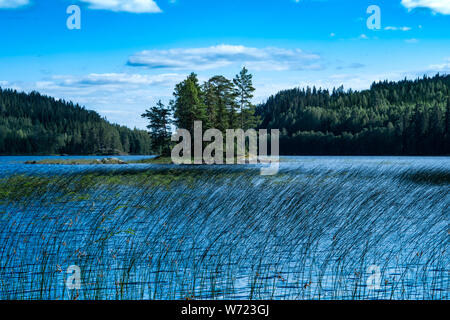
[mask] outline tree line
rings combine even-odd
[[[450,155],[450,75],[439,75],[413,80],[404,80],[397,82],[384,81],[375,83],[368,90],[354,91],[350,89],[346,91],[341,87],[330,90],[313,87],[299,88],[281,91],[256,107],[251,102],[254,90],[252,83],[252,75],[245,68],[231,81],[222,76],[214,76],[202,85],[198,83],[197,76],[193,73],[185,80],[175,86],[173,100],[166,107],[160,102],[142,115],[150,120],[149,128],[152,136],[153,148],[164,154],[170,154],[170,123],[179,128],[187,129],[192,133],[195,120],[203,121],[203,129],[216,128],[222,131],[235,128],[276,129],[281,130],[280,143],[280,153],[286,155]]]
[[[372,84],[371,89],[360,91],[346,90],[342,87],[330,91],[325,89],[310,88],[286,90],[272,96],[264,103],[256,107],[256,115],[261,118],[260,127],[269,129],[276,128],[281,130],[280,145],[280,153],[287,155],[450,155],[450,75],[438,75],[431,77],[424,77],[420,79],[395,82],[384,81]]]
[[[127,154],[151,154],[151,139],[146,131],[136,129],[132,130],[123,126],[111,124],[94,111],[89,111],[79,105],[45,96],[35,92],[28,94],[18,92],[14,90],[0,88],[0,154],[16,155],[23,154],[114,154],[122,153]]]
[[[0,154],[87,154],[110,153],[149,154],[153,152],[166,155],[170,154],[171,125],[188,130],[193,133],[194,121],[203,121],[203,131],[215,127],[223,132],[227,129],[281,129],[280,154],[292,155],[450,155],[450,74],[396,82],[385,81],[372,84],[371,89],[359,91],[346,90],[342,87],[333,90],[309,88],[285,90],[268,98],[266,102],[256,106],[252,104],[254,89],[251,75],[245,67],[232,80],[220,75],[215,76],[200,85],[197,75],[193,73],[175,86],[172,99],[166,107],[161,101],[141,115],[149,120],[149,134],[144,131],[109,123],[96,112],[87,110],[79,105],[45,96],[35,92],[28,94],[0,88]]]
[[[214,76],[201,85],[196,74],[192,73],[183,81],[177,84],[174,89],[173,98],[167,106],[160,101],[154,106],[147,110],[142,116],[150,121],[148,126],[152,140],[152,147],[161,155],[170,155],[171,137],[170,127],[171,123],[178,128],[187,129],[192,135],[194,130],[194,121],[202,121],[204,131],[213,128],[217,129],[224,133],[226,129],[234,129],[241,128],[245,130],[258,127],[258,118],[255,114],[255,106],[251,103],[255,89],[252,82],[252,76],[245,67],[231,80],[221,75]]]

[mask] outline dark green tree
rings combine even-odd
[[[0,154],[81,154],[151,154],[151,139],[145,130],[131,130],[126,127],[110,123],[96,112],[88,110],[74,103],[56,99],[33,92],[28,94],[6,89],[0,89]]]
[[[154,151],[158,152],[161,156],[166,156],[170,155],[170,136],[171,138],[170,125],[171,122],[170,117],[171,113],[170,109],[165,106],[160,100],[156,105],[152,107],[143,114],[141,116],[148,119],[150,123],[147,127],[150,130],[150,134],[152,142],[152,147]]]
[[[211,128],[216,128],[218,122],[217,107],[218,103],[218,99],[214,85],[210,79],[202,85],[203,99],[203,103],[204,103],[207,116],[207,122],[204,127],[208,129]]]
[[[447,100],[446,110],[445,123],[445,128],[446,136],[445,147],[446,145],[445,151],[447,155],[450,155],[450,96]]]
[[[437,75],[420,79],[395,82],[384,81],[373,83],[370,89],[359,91],[345,90],[342,86],[337,89],[333,89],[331,93],[327,90],[312,88],[285,90],[268,98],[266,102],[257,107],[256,114],[261,117],[260,128],[273,129],[285,129],[280,148],[281,154],[334,154],[357,155],[439,155],[450,154],[449,126],[450,112],[450,75]]]
[[[255,106],[251,102],[255,89],[252,82],[252,76],[244,66],[239,74],[234,77],[233,82],[235,86],[235,90],[237,99],[237,103],[240,109],[240,128],[246,129],[251,128],[255,128],[257,125],[257,119],[255,116]]]
[[[236,128],[238,124],[237,123],[238,116],[237,112],[237,108],[235,100],[235,93],[233,83],[229,80],[223,76],[214,76],[207,82],[211,88],[211,94],[215,103],[215,108],[216,121],[212,125],[223,132],[227,129]]]
[[[207,124],[208,120],[205,106],[202,99],[202,92],[198,82],[197,76],[195,73],[191,73],[188,78],[175,86],[174,94],[174,99],[171,103],[172,111],[173,109],[174,123],[177,128],[189,130],[192,135],[194,127],[194,121],[201,121]]]

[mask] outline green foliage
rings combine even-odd
[[[254,114],[255,108],[251,102],[254,90],[252,83],[252,75],[248,73],[248,69],[244,68],[232,81],[221,75],[214,76],[207,81],[201,86],[198,85],[198,80],[196,75],[192,74],[184,81],[176,85],[174,92],[174,98],[172,105],[174,112],[175,124],[178,128],[187,129],[192,133],[194,121],[202,121],[204,130],[211,128],[215,128],[223,132],[227,129],[233,129],[240,128],[247,129],[257,127],[257,119]]]
[[[140,160],[138,160],[135,162],[132,163],[149,164],[173,164],[172,159],[171,157],[167,157],[157,156],[159,157],[152,158],[148,158]]]
[[[211,172],[197,167],[182,167],[172,168],[163,167],[156,169],[144,169],[140,170],[132,169],[114,171],[110,171],[101,169],[76,173],[66,176],[53,175],[48,177],[39,175],[14,175],[0,179],[0,200],[7,201],[18,201],[40,197],[44,194],[51,191],[57,192],[61,196],[58,200],[73,201],[82,201],[90,199],[90,196],[94,191],[104,187],[111,190],[116,187],[124,186],[133,187],[141,189],[161,187],[168,190],[174,186],[184,185],[191,188],[198,182],[204,183],[207,181],[217,182],[215,181],[233,181],[242,175],[250,169],[235,170],[231,172],[222,172],[211,175]],[[151,162],[147,161],[141,163],[169,163],[170,158],[161,158],[159,162]],[[286,177],[281,172],[277,178]],[[265,180],[273,179],[273,177],[264,177]],[[260,172],[255,168],[255,174]]]
[[[216,128],[223,132],[227,129],[236,127],[237,123],[237,107],[235,99],[236,96],[234,91],[233,82],[222,76],[214,76],[205,83],[203,87],[208,90],[204,95],[204,102],[208,107],[208,111],[215,115],[214,119],[210,119],[207,128]]]
[[[432,78],[426,77],[414,81],[406,80],[395,82],[386,81],[373,84],[370,89],[358,92],[350,90],[345,92],[343,88],[334,89],[331,93],[327,90],[312,88],[287,90],[269,98],[267,102],[258,106],[256,113],[262,120],[259,128],[276,129],[281,130],[280,147],[281,154],[366,155],[450,155],[450,100],[450,75],[443,76],[437,75]]]
[[[28,94],[10,90],[4,90],[0,88],[0,154],[92,154],[96,153],[115,154],[151,154],[151,141],[149,135],[144,131],[135,129],[131,130],[127,127],[111,124],[94,111],[89,111],[82,107],[66,101],[53,99],[35,92]]]
[[[235,89],[238,104],[240,109],[240,128],[246,130],[250,128],[254,128],[258,126],[257,117],[253,114],[255,114],[255,106],[250,102],[253,97],[253,93],[255,90],[252,83],[252,75],[248,73],[248,70],[244,67],[241,71],[233,80],[233,82],[236,88]]]
[[[170,117],[170,109],[166,108],[160,100],[155,107],[154,105],[150,110],[146,110],[142,117],[147,118],[151,123],[147,126],[150,130],[150,134],[152,139],[152,148],[160,154],[165,156],[170,155],[170,139],[171,135],[169,126],[171,122]]]
[[[175,99],[171,103],[174,112],[175,124],[178,128],[186,129],[193,132],[194,125],[194,121],[201,121],[206,122],[207,120],[205,106],[202,101],[202,92],[198,82],[197,75],[193,72],[187,79],[176,85],[173,95]]]
[[[52,179],[47,177],[35,176],[17,175],[9,177],[0,179],[0,199],[5,200],[16,200],[24,198],[29,197],[33,195],[39,196],[45,193]]]

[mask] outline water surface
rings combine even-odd
[[[130,165],[23,165],[24,161],[50,157],[0,157],[0,179],[15,191],[0,193],[0,267],[0,299],[300,299],[448,299],[449,277],[449,254],[450,157],[283,157],[278,175],[267,177],[259,176],[259,165],[216,166]],[[81,268],[82,285],[80,290],[68,290],[65,284],[67,267],[77,265]]]

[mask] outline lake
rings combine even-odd
[[[258,165],[185,166],[146,164],[114,165],[24,165],[24,161],[53,158],[49,157],[0,157],[0,299],[448,299],[450,262],[449,253],[450,157],[315,157],[282,157],[278,175],[261,177]],[[126,161],[145,158],[140,156],[116,157]],[[68,283],[74,269],[81,279]]]

